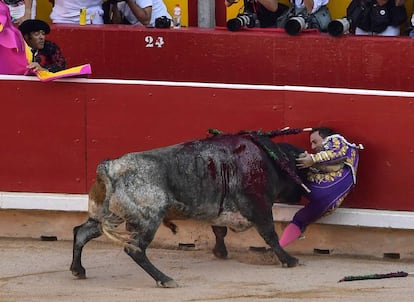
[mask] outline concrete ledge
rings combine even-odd
[[[85,194],[62,194],[40,193],[26,193],[4,192],[0,192],[0,209],[11,209],[34,210],[68,211],[85,212],[88,210],[88,196]]]
[[[334,213],[319,220],[318,223],[323,224],[368,227],[390,228],[401,229],[414,229],[414,212],[408,211],[400,211],[378,210],[367,209],[345,208],[339,208]],[[273,208],[273,212],[274,220],[279,222],[290,221],[293,216],[302,206],[290,205],[276,203]]]
[[[0,209],[30,210],[80,212],[86,212],[88,208],[87,194],[61,194],[39,193],[26,193],[0,192]],[[318,223],[332,225],[355,226],[384,228],[407,229],[414,229],[414,212],[406,211],[393,211],[379,210],[340,208],[334,214],[321,219]],[[275,222],[288,222],[301,206],[276,203],[273,209],[273,214]]]
[[[312,254],[316,250],[327,251],[331,254],[341,255],[346,254],[382,258],[386,252],[397,254],[403,259],[414,259],[414,253],[414,230],[384,228],[344,226],[315,223],[309,226],[304,234],[304,238],[293,243],[286,248],[290,252],[300,254]],[[72,231],[74,227],[83,223],[87,220],[87,212],[24,210],[11,210],[0,210],[0,237],[31,238],[40,239],[41,236],[56,236],[58,240],[73,240],[73,235]],[[178,233],[174,236],[169,229],[163,226],[159,228],[151,245],[155,247],[170,249],[178,249],[180,244],[194,244],[194,248],[198,250],[211,250],[216,242],[210,225],[197,221],[186,220],[184,221],[176,221],[178,228]],[[251,228],[244,232],[236,233],[229,231],[225,240],[229,250],[245,250],[252,246],[266,248],[268,247],[255,228]],[[275,231],[280,235],[288,222],[275,222]],[[101,236],[98,240],[109,241],[105,236]]]

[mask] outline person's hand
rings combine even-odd
[[[31,62],[28,66],[27,64],[27,68],[33,71],[45,71],[48,70],[40,66],[40,64],[36,62]]]
[[[15,23],[18,27],[19,26],[25,21],[31,18],[31,14],[30,11],[26,11],[26,13],[21,17],[15,21]]]
[[[305,153],[301,153],[303,154],[298,158],[296,160],[296,165],[299,169],[303,169],[311,167],[314,163],[314,162],[311,156],[308,152],[305,151]]]
[[[228,7],[238,2],[235,1],[237,0],[225,0],[224,2],[226,7]]]

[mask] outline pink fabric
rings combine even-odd
[[[0,74],[20,75],[24,75],[26,71],[26,67],[28,64],[26,57],[25,50],[25,42],[20,32],[13,24],[11,20],[9,9],[5,3],[0,2],[0,23],[3,28],[0,28]]]
[[[284,247],[291,243],[297,239],[298,239],[301,234],[301,229],[300,231],[299,227],[292,223],[290,223],[284,230],[282,235],[279,241],[280,246],[283,247]]]

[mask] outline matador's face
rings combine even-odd
[[[314,152],[319,152],[324,150],[323,144],[323,140],[325,140],[320,136],[319,131],[314,131],[316,132],[311,133],[310,138],[311,147]]]
[[[28,39],[25,39],[27,43],[30,47],[34,49],[39,50],[44,48],[45,38],[45,32],[42,30],[38,30],[40,31],[31,32],[28,37]]]

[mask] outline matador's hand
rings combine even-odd
[[[45,71],[48,70],[40,66],[40,64],[36,62],[32,62],[25,68],[31,69],[33,71]]]
[[[299,169],[303,169],[311,167],[314,163],[314,162],[311,156],[308,152],[305,151],[305,153],[302,153],[301,157],[297,158],[296,161],[297,162],[296,165]]]

